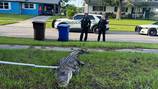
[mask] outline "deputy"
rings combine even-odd
[[[103,37],[103,41],[105,41],[105,35],[107,28],[108,21],[107,20],[105,16],[102,16],[102,17],[99,22],[98,25],[98,39],[96,40],[100,41],[101,33]]]
[[[85,34],[84,41],[87,41],[88,33],[89,30],[91,25],[91,22],[88,16],[88,13],[85,13],[85,14],[81,21],[81,30],[80,41],[84,40],[83,39],[83,35]]]

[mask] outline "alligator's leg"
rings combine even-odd
[[[84,66],[86,64],[82,61],[78,60],[76,60],[79,65]]]

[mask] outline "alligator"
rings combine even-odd
[[[64,57],[61,61],[60,59],[59,68],[57,70],[57,83],[59,87],[64,87],[68,86],[69,83],[73,75],[74,74],[78,74],[80,70],[79,66],[83,66],[84,64],[84,62],[83,62],[78,59],[79,55],[86,53],[86,51],[82,49],[77,49],[79,50],[76,50],[71,53],[70,54],[70,55],[65,58]]]
[[[45,66],[33,64],[23,63],[12,62],[6,61],[0,61],[0,64],[14,65],[21,66],[25,66],[39,68],[45,68],[56,69],[57,71],[57,82],[59,87],[67,87],[73,75],[74,74],[75,74],[79,73],[80,69],[79,66],[83,66],[84,64],[85,63],[79,60],[78,59],[79,55],[84,54],[82,53],[86,53],[86,50],[82,49],[77,49],[79,50],[75,50],[71,53],[70,54],[70,55],[65,58],[64,58],[61,60],[60,61],[58,65],[59,66]]]

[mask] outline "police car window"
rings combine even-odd
[[[101,19],[101,16],[96,16],[100,19]]]
[[[91,15],[88,16],[90,20],[94,20],[95,18]]]
[[[83,18],[85,16],[83,15],[76,15],[75,17],[74,15],[74,20],[79,20]]]

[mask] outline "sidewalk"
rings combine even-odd
[[[70,52],[74,50],[81,49],[78,47],[61,47],[47,46],[37,46],[23,45],[0,45],[0,49],[35,49],[44,50],[59,51],[65,51]],[[109,51],[124,52],[132,52],[147,53],[158,53],[158,49],[140,49],[142,48],[136,49],[114,49],[108,50],[110,49],[106,50],[108,49],[94,48],[87,48],[87,51],[91,52],[95,51],[93,52],[104,52]]]
[[[38,21],[45,22],[52,16],[37,16],[35,17],[34,17],[30,19],[23,21],[22,21],[18,23],[6,25],[4,26],[11,27],[33,27],[32,22],[34,21]]]

